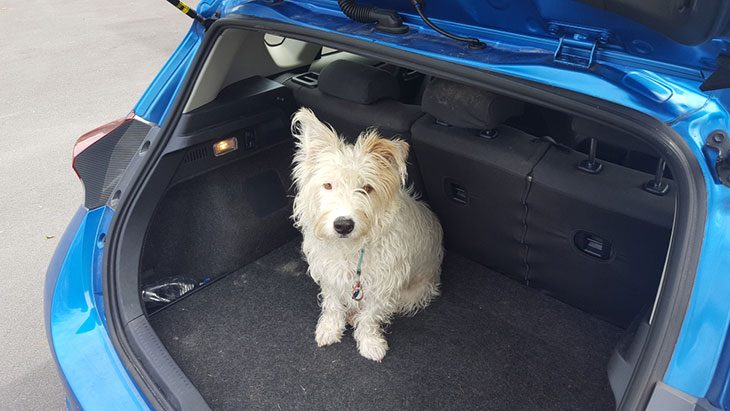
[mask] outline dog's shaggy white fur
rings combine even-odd
[[[345,143],[331,126],[323,123],[308,109],[302,108],[293,116],[292,133],[297,142],[294,160],[293,179],[298,192],[294,200],[293,217],[295,224],[303,234],[303,252],[309,265],[309,274],[320,287],[321,312],[314,337],[319,346],[326,346],[340,341],[348,322],[354,326],[354,335],[360,355],[381,362],[389,346],[383,334],[383,328],[395,314],[412,314],[424,307],[438,294],[441,261],[443,255],[441,226],[432,211],[405,187],[408,145],[405,141],[382,138],[374,128],[362,133],[354,145]],[[358,302],[353,297],[353,286],[360,279],[364,297]],[[356,270],[361,249],[363,253],[361,276],[357,275]]]

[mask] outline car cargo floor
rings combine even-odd
[[[258,260],[154,314],[150,320],[172,356],[214,409],[356,409],[464,409],[610,409],[614,407],[605,366],[622,330],[457,255],[448,253],[443,264],[442,294],[430,307],[413,317],[396,319],[387,329],[390,350],[380,365],[358,355],[350,329],[339,344],[319,349],[314,341],[314,329],[318,316],[317,287],[306,274],[306,264],[301,260],[298,241],[293,241]]]

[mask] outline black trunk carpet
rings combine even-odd
[[[606,374],[606,364],[622,330],[457,255],[448,253],[443,265],[442,294],[430,307],[413,317],[396,319],[386,332],[390,348],[382,364],[367,360],[358,355],[350,329],[341,343],[318,349],[314,340],[314,329],[318,318],[317,287],[306,274],[306,264],[301,260],[298,241],[294,241],[199,291],[193,293],[152,316],[151,323],[175,360],[214,409],[466,409],[612,409],[614,405]]]

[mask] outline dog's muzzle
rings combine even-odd
[[[346,236],[354,230],[355,222],[351,218],[347,217],[337,217],[334,221],[333,225],[335,232],[342,236]]]

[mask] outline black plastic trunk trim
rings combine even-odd
[[[666,125],[644,114],[594,97],[452,63],[344,36],[248,16],[235,16],[216,21],[208,31],[186,76],[180,93],[176,98],[159,140],[151,149],[145,162],[137,169],[127,171],[133,174],[129,188],[121,200],[110,228],[108,252],[105,256],[104,298],[111,339],[125,366],[155,407],[168,409],[172,406],[161,394],[158,386],[145,368],[150,364],[148,359],[133,350],[127,340],[136,336],[128,334],[120,317],[125,310],[137,311],[132,301],[118,301],[119,291],[109,284],[137,287],[137,272],[127,272],[127,278],[120,282],[117,266],[124,256],[117,255],[124,240],[121,235],[128,224],[146,224],[132,218],[132,206],[144,203],[153,209],[157,199],[138,198],[141,188],[148,183],[189,97],[194,83],[216,39],[224,30],[234,28],[268,32],[302,40],[308,40],[369,57],[374,57],[428,74],[484,88],[542,106],[557,108],[561,111],[588,117],[636,135],[656,148],[666,159],[674,174],[679,193],[677,204],[677,222],[669,252],[667,275],[663,284],[653,327],[628,391],[618,408],[627,410],[640,409],[646,406],[655,382],[661,380],[671,357],[688,304],[701,248],[695,245],[702,244],[706,217],[706,189],[703,176],[697,160],[684,140]],[[140,238],[128,240],[140,242]]]

